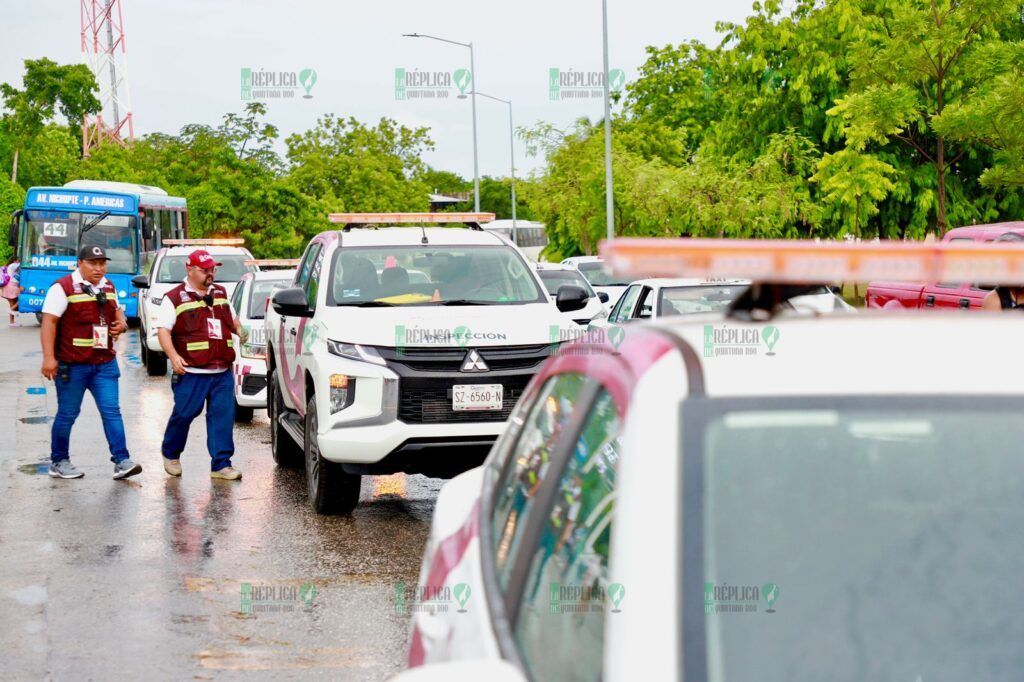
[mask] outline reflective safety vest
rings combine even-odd
[[[67,309],[59,319],[56,342],[56,356],[59,362],[83,364],[100,364],[114,359],[116,355],[108,328],[116,321],[117,307],[117,295],[115,286],[108,280],[103,288],[85,284],[93,289],[93,293],[85,293],[83,285],[75,282],[70,274],[57,280],[55,284],[61,287],[67,298]],[[101,307],[96,294],[101,290],[105,295],[106,301]],[[106,343],[101,345],[103,332],[98,331],[96,327],[106,327]]]
[[[185,285],[181,283],[166,295],[175,306],[176,318],[174,326],[171,331],[173,346],[191,367],[203,369],[225,369],[231,366],[235,357],[232,338],[233,318],[225,288],[214,284],[209,294],[205,296],[186,290]]]

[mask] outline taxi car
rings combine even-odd
[[[141,358],[149,376],[164,376],[167,370],[167,359],[159,343],[155,321],[164,296],[186,278],[186,259],[197,248],[204,248],[219,262],[224,263],[216,271],[216,282],[225,288],[229,296],[233,294],[235,286],[245,273],[258,271],[258,266],[245,264],[254,257],[244,246],[244,239],[212,239],[186,239],[164,240],[164,247],[158,250],[147,272],[133,278],[132,283],[140,289],[139,318],[139,337],[141,349]]]
[[[1024,617],[1006,606],[1006,587],[1015,583],[1024,549],[1018,528],[1024,516],[1024,420],[1024,363],[1006,362],[1024,344],[1024,327],[1018,315],[884,314],[806,316],[779,305],[815,278],[858,281],[916,273],[1003,282],[1024,269],[1024,248],[957,253],[933,246],[894,249],[860,244],[833,251],[782,244],[734,245],[663,242],[655,250],[643,240],[621,239],[603,249],[619,271],[680,271],[689,276],[719,276],[724,269],[743,277],[776,277],[780,282],[750,288],[726,313],[670,318],[629,326],[620,344],[592,340],[562,348],[534,378],[484,466],[448,481],[438,497],[415,597],[402,605],[413,616],[409,666],[399,680],[441,680],[456,672],[480,679],[631,680],[650,677],[691,680],[900,679],[1016,680],[1024,666]],[[948,349],[982,346],[987,350],[969,363],[947,363]]]
[[[260,272],[250,272],[241,277],[230,299],[232,308],[249,335],[247,343],[243,344],[240,338],[234,335],[235,348],[238,349],[233,365],[235,400],[236,404],[235,421],[244,423],[252,420],[255,409],[265,409],[267,405],[267,383],[265,315],[272,293],[290,285],[296,273],[297,259],[275,259],[271,260],[250,260],[245,263],[261,268]],[[271,269],[267,268],[291,268],[287,269]]]

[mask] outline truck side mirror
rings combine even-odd
[[[305,292],[299,288],[287,288],[275,293],[272,298],[272,304],[274,309],[279,315],[287,317],[313,317],[313,312],[309,307]]]
[[[133,277],[131,281],[134,287],[141,289],[147,289],[150,287],[150,283],[148,275],[140,274]]]
[[[561,312],[571,312],[584,308],[587,304],[589,297],[585,289],[579,286],[570,284],[560,286],[557,292],[555,301],[557,309]]]

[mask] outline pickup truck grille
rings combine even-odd
[[[488,422],[503,421],[507,420],[513,408],[523,392],[531,377],[530,374],[498,377],[485,374],[466,375],[465,381],[457,378],[441,380],[436,378],[424,379],[404,377],[399,380],[399,402],[398,417],[401,422],[419,424]],[[502,410],[484,411],[453,411],[452,406],[452,385],[470,383],[499,383],[504,386]]]
[[[484,360],[492,372],[497,371],[532,369],[537,368],[551,353],[552,346],[548,344],[541,345],[484,347],[469,346],[465,348],[405,348],[400,350],[391,348],[377,348],[380,354],[401,376],[403,367],[416,372],[459,372],[468,350],[473,347]]]

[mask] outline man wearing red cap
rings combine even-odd
[[[172,476],[181,476],[180,456],[185,447],[191,422],[206,408],[207,444],[211,459],[211,478],[237,480],[242,474],[231,466],[231,458],[234,453],[233,435],[235,403],[231,368],[235,355],[231,332],[238,334],[244,341],[246,334],[230,307],[226,290],[214,283],[215,269],[221,265],[206,250],[197,250],[191,253],[186,263],[187,275],[184,281],[165,295],[157,320],[158,338],[173,367],[172,388],[174,396],[174,408],[166,429],[162,447],[165,471]]]

